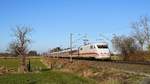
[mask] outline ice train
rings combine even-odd
[[[77,49],[73,49],[71,53],[71,50],[70,49],[57,52],[50,53],[50,56],[59,57],[66,57],[81,58],[88,58],[103,59],[110,59],[111,53],[110,55],[110,51],[108,47],[108,43],[104,42],[99,42],[101,43],[93,43],[81,46]]]

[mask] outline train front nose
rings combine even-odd
[[[99,49],[97,58],[101,59],[105,59],[110,58],[110,54],[109,50],[100,50]]]

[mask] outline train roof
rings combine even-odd
[[[99,42],[95,43],[90,43],[86,45],[81,45],[79,48],[81,47],[93,45],[108,45],[108,43],[106,42]],[[71,50],[69,49],[65,49],[67,50],[63,50],[58,52],[51,52],[54,54],[55,53],[68,52]],[[78,50],[78,48],[73,48],[72,51],[74,51]]]
[[[108,43],[106,42],[102,42],[98,43],[92,43],[95,45],[108,45]]]
[[[100,43],[96,42],[98,43],[90,43],[86,45],[82,45],[81,47],[85,46],[94,45],[108,45],[108,43],[106,42],[98,42]]]
[[[71,50],[69,49],[65,50],[64,50],[56,52],[52,52],[51,54],[61,53],[68,52]],[[72,51],[76,51],[78,49],[74,48],[73,47]]]

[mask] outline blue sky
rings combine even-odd
[[[143,15],[150,15],[150,0],[0,0],[0,52],[4,52],[7,48],[9,44],[13,39],[11,38],[12,33],[11,29],[15,27],[17,25],[25,25],[30,26],[34,29],[32,32],[32,43],[29,47],[29,49],[37,50],[37,51],[41,52],[46,51],[50,48],[52,48],[58,46],[63,45],[63,47],[68,47],[69,45],[69,35],[70,33],[74,33],[74,40],[80,37],[81,36],[76,35],[80,33],[82,35],[87,34],[90,41],[94,43],[95,40],[100,38],[99,35],[100,33],[107,37],[111,40],[112,34],[120,34],[118,35],[124,34],[128,35],[131,31],[130,26],[130,22],[138,20],[139,17]]]

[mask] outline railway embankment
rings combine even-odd
[[[71,63],[69,59],[55,58],[44,58],[43,61],[43,63],[47,65],[51,70],[58,70],[64,72],[76,73],[77,74],[84,77],[90,78],[95,80],[99,83],[102,84],[112,84],[113,81],[114,83],[115,84],[120,84],[124,83],[129,84],[139,84],[146,81],[150,81],[148,80],[144,80],[150,78],[150,65],[131,64],[125,63],[117,63],[105,61],[99,61],[81,60],[73,60]]]

